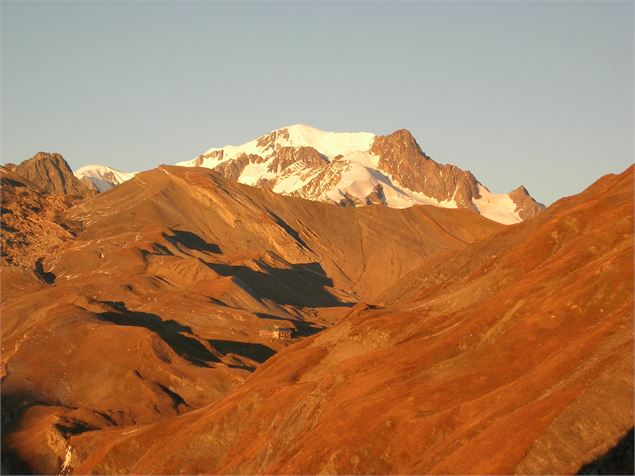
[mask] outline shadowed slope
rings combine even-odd
[[[335,287],[354,291],[364,299],[371,300],[404,273],[413,268],[422,258],[447,249],[460,249],[470,242],[477,241],[504,227],[466,210],[445,210],[429,206],[419,206],[404,210],[387,211],[380,207],[369,207],[357,210],[343,209],[301,199],[280,196],[271,192],[230,182],[208,170],[163,166],[159,169],[137,175],[134,179],[73,209],[68,215],[74,219],[84,220],[89,226],[84,235],[88,238],[106,238],[123,233],[140,233],[140,240],[159,224],[170,229],[167,240],[181,252],[184,245],[193,257],[203,247],[213,247],[214,261],[237,263],[240,259],[252,261],[246,266],[253,268],[276,265],[284,261],[290,264],[319,263]]]
[[[445,210],[429,207],[395,210],[378,207],[350,210],[283,196],[231,182],[208,170],[164,167],[137,175],[128,182],[71,206],[63,203],[46,223],[45,231],[69,223],[69,231],[47,247],[25,226],[24,237],[39,246],[14,247],[15,261],[3,263],[3,274],[23,277],[2,281],[2,368],[3,422],[3,459],[38,473],[58,473],[69,454],[74,468],[79,454],[102,455],[92,443],[78,443],[83,436],[103,438],[107,441],[135,434],[145,425],[165,421],[213,403],[243,383],[262,363],[287,345],[258,335],[261,328],[275,325],[294,328],[299,339],[331,326],[360,299],[371,300],[429,255],[462,248],[499,230],[503,227],[466,210]],[[33,221],[16,220],[16,226],[37,222],[39,210],[30,209]],[[14,210],[22,209],[22,195],[17,194]],[[26,197],[39,203],[49,196]]]
[[[402,303],[391,309],[355,308],[330,329],[300,342],[269,359],[245,384],[218,403],[164,423],[149,426],[124,439],[88,432],[76,438],[76,471],[155,473],[399,473],[403,474],[486,473],[573,473],[614,446],[633,425],[633,167],[620,175],[605,177],[581,194],[560,201],[539,217],[453,254],[452,259],[431,259],[439,268],[421,268],[428,276],[411,275],[418,290],[412,293],[388,293],[388,299]]]

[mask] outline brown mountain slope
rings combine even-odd
[[[331,287],[352,291],[365,300],[372,300],[391,283],[425,257],[443,250],[463,248],[467,243],[481,239],[503,227],[466,210],[443,210],[429,206],[419,206],[387,213],[380,208],[372,207],[362,210],[343,210],[301,199],[291,198],[230,182],[207,170],[163,166],[122,185],[107,195],[99,196],[67,213],[70,219],[85,221],[89,226],[82,236],[91,239],[111,239],[122,234],[141,233],[140,237],[129,236],[139,246],[145,233],[151,236],[165,234],[162,244],[170,245],[169,235],[174,234],[171,244],[178,247],[193,234],[209,243],[207,247],[215,250],[210,260],[233,264],[234,270],[215,269],[222,275],[239,274],[244,278],[248,271],[237,267],[242,266],[255,272],[284,261],[318,269],[333,282]]]
[[[2,232],[0,236],[0,242],[2,246],[1,260],[3,264],[29,269],[36,269],[39,258],[56,253],[72,235],[69,225],[58,219],[59,214],[72,205],[73,201],[72,197],[61,195],[51,195],[37,185],[31,182],[10,169],[0,166],[0,190],[2,201]]]
[[[619,176],[607,176],[579,195],[561,200],[538,218],[508,229],[438,262],[440,269],[425,268],[431,275],[416,282],[420,290],[411,296],[398,296],[403,304],[391,309],[354,309],[330,329],[283,350],[258,369],[247,382],[217,403],[168,421],[144,427],[129,435],[88,431],[72,439],[72,464],[76,471],[152,473],[407,473],[570,474],[608,449],[633,427],[633,167]]]
[[[443,210],[427,206],[398,211],[381,207],[347,209],[288,197],[230,182],[209,170],[163,167],[139,175],[118,187],[59,210],[46,226],[67,225],[68,234],[52,248],[31,253],[28,246],[14,248],[21,264],[3,261],[3,276],[19,273],[23,281],[2,279],[3,461],[11,462],[14,471],[43,473],[60,472],[67,455],[77,455],[73,440],[86,433],[110,437],[137,433],[139,426],[164,421],[216,402],[243,383],[253,370],[286,344],[259,336],[259,329],[274,324],[294,329],[296,336],[303,337],[330,326],[358,300],[372,300],[427,256],[460,248],[500,230],[502,226],[466,210]],[[20,223],[34,223],[43,218],[36,205]],[[21,196],[15,195],[15,207],[24,206]],[[32,270],[37,259],[41,280]],[[27,239],[39,232],[25,229]]]
[[[84,197],[94,195],[97,191],[92,182],[81,180],[75,177],[71,169],[68,164],[60,154],[54,153],[38,152],[36,155],[14,167],[15,172],[50,193],[71,195],[80,197]]]

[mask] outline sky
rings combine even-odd
[[[0,162],[20,162],[39,151],[60,152],[74,169],[96,162],[129,172],[190,159],[212,147],[244,143],[276,128],[301,122],[327,131],[366,131],[384,134],[406,127],[434,160],[468,169],[493,192],[508,192],[523,183],[537,200],[548,204],[560,197],[578,193],[604,174],[621,172],[633,162],[633,2],[516,2],[180,2],[38,2],[1,1]]]

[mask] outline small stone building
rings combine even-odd
[[[294,329],[292,328],[287,328],[276,326],[268,327],[260,330],[258,334],[262,337],[268,337],[273,339],[286,340],[291,339],[293,335]]]

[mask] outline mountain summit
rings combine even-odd
[[[193,159],[175,164],[180,166],[209,168],[233,181],[270,190],[279,194],[347,206],[361,206],[379,204],[394,208],[407,208],[414,205],[432,205],[445,208],[466,208],[495,221],[506,224],[516,223],[532,217],[544,209],[543,205],[536,202],[522,186],[510,193],[495,194],[476,179],[472,173],[453,165],[439,164],[425,154],[411,133],[403,128],[385,136],[364,132],[327,132],[305,125],[298,124],[275,130],[241,145],[210,149]],[[90,165],[75,171],[76,176],[90,179],[101,192],[134,177],[133,173],[125,173],[101,165]]]
[[[31,158],[22,162],[18,165],[9,164],[8,168],[50,193],[65,194],[81,197],[85,197],[97,193],[97,190],[90,181],[83,180],[79,177],[74,176],[70,167],[61,155],[56,153],[39,152]]]
[[[448,208],[467,208],[498,222],[509,224],[534,216],[544,208],[526,193],[493,194],[469,172],[452,165],[439,164],[425,154],[410,132],[404,129],[382,136],[364,132],[327,132],[305,125],[298,124],[276,130],[244,144],[211,149],[192,160],[176,164],[183,166],[197,166],[210,168],[230,179],[241,183],[269,189],[277,193],[348,206],[362,206],[380,203],[392,208],[405,208],[419,204],[433,205]]]

